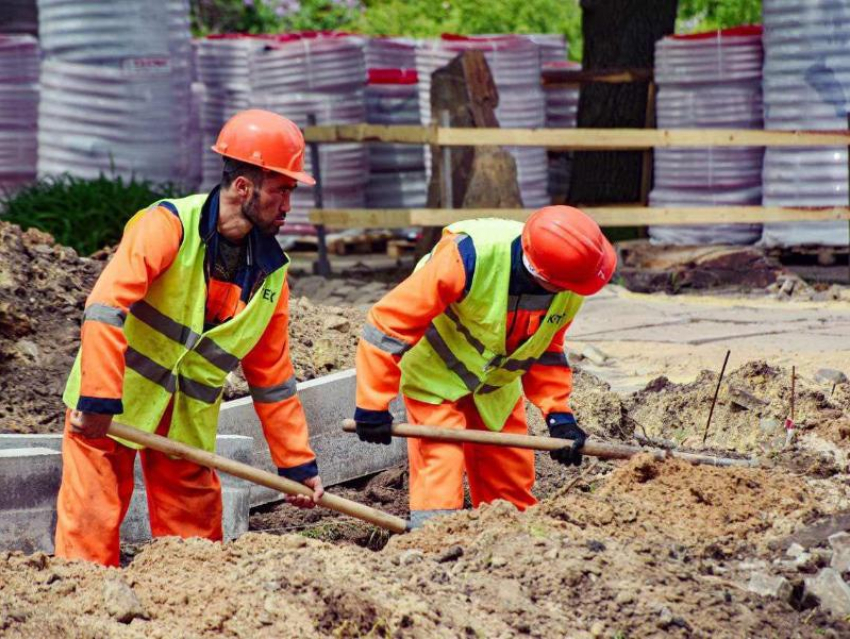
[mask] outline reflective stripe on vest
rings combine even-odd
[[[425,333],[424,337],[450,370],[460,377],[470,392],[474,392],[480,384],[480,379],[471,371],[456,357],[435,326],[431,324]]]
[[[381,331],[373,325],[367,322],[364,326],[362,336],[365,341],[383,351],[395,355],[402,355],[410,349],[410,345]]]
[[[179,323],[168,317],[143,300],[134,304],[129,308],[132,315],[166,337],[196,352],[218,368],[229,373],[239,365],[239,359],[219,346],[209,337],[203,337],[192,329]]]
[[[125,312],[119,308],[113,307],[108,305],[95,303],[89,306],[84,310],[83,321],[93,321],[108,324],[119,328],[123,328],[126,316]]]
[[[258,387],[249,385],[249,391],[254,401],[260,403],[274,403],[288,399],[296,395],[297,385],[297,379],[293,376],[281,383],[270,387]]]
[[[190,379],[181,375],[177,377],[168,369],[128,346],[125,356],[125,363],[127,367],[160,386],[168,392],[173,393],[179,388],[181,392],[194,399],[209,404],[215,403],[223,390],[223,386],[213,387]]]

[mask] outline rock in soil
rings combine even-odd
[[[821,606],[840,619],[844,619],[850,616],[850,587],[842,578],[840,573],[831,568],[825,568],[814,578],[805,579],[806,590],[818,599]]]
[[[137,618],[148,618],[141,603],[132,588],[120,579],[112,578],[104,580],[103,589],[104,605],[107,613],[119,622],[126,624]]]

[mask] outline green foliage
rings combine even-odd
[[[706,31],[731,27],[747,24],[761,24],[761,18],[762,5],[761,0],[679,0],[678,16],[676,31],[682,33]]]
[[[256,34],[311,30],[330,30],[339,29],[352,21],[361,9],[358,2],[347,2],[335,0],[191,0],[193,32],[197,35],[234,32]]]
[[[496,2],[483,2],[475,0],[367,0],[365,10],[349,25],[352,30],[369,35],[401,35],[415,37],[434,37],[444,33],[471,34],[530,33],[564,33],[570,43],[571,57],[581,57],[581,11],[577,0],[500,0]]]
[[[106,246],[117,244],[121,236],[124,225],[133,214],[160,199],[177,196],[173,184],[155,185],[149,182],[132,180],[126,183],[121,177],[108,177],[101,175],[97,180],[86,180],[65,174],[40,180],[13,195],[0,198],[1,219],[27,229],[33,227],[48,232],[61,244],[73,247],[79,254],[88,255]]]
[[[570,58],[577,60],[581,58],[582,50],[581,8],[578,0],[492,0],[486,3],[479,0],[191,0],[194,32],[198,35],[229,32],[257,33],[275,33],[306,30],[344,30],[370,35],[392,35],[414,37],[436,37],[443,33],[471,34],[528,33],[562,33],[570,44]],[[685,33],[759,23],[761,19],[761,0],[679,0],[677,32]]]
[[[197,35],[228,32],[267,33],[306,30],[342,30],[371,35],[392,35],[414,37],[436,37],[443,33],[471,34],[530,33],[564,33],[570,43],[571,58],[579,58],[581,54],[581,13],[578,0],[500,0],[496,2],[483,3],[476,0],[299,0],[192,0],[193,27]]]

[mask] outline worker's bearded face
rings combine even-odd
[[[259,187],[255,186],[248,200],[242,203],[241,208],[242,215],[264,234],[272,236],[276,235],[285,222],[286,215],[290,208],[290,196],[296,185],[295,180],[279,174],[267,174]]]

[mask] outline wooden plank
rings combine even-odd
[[[361,123],[362,124],[340,125],[309,126],[303,131],[306,143],[314,142],[321,143],[364,142],[391,142],[411,144],[432,144],[436,137],[436,127],[427,127],[415,125],[376,125]]]
[[[749,207],[652,208],[637,206],[620,206],[616,207],[588,207],[582,209],[603,226],[641,226],[655,224],[674,225],[747,223],[850,220],[850,207],[816,208]],[[533,211],[529,209],[370,209],[315,209],[310,212],[310,222],[336,228],[402,228],[412,226],[444,226],[460,220],[481,217],[494,217],[524,221]]]
[[[387,245],[387,256],[394,258],[399,258],[406,255],[413,255],[415,252],[417,244],[415,241],[403,240],[390,240]]]
[[[556,149],[595,150],[639,150],[657,147],[732,147],[743,146],[798,147],[847,146],[850,142],[850,131],[783,131],[712,129],[647,130],[643,129],[544,129],[460,128],[442,128],[415,126],[396,126],[356,124],[346,125],[307,127],[304,138],[309,142],[337,143],[352,142],[388,142],[410,144],[436,144],[440,146],[532,146]]]
[[[483,145],[547,147],[551,149],[578,150],[638,150],[650,148],[682,147],[686,148],[751,146],[788,147],[847,146],[850,142],[850,131],[822,131],[814,132],[712,129],[700,130],[681,129],[673,130],[621,129],[464,129],[460,128],[446,129],[439,128],[437,132],[436,144],[443,146],[474,146]]]
[[[542,72],[542,82],[544,89],[550,89],[568,87],[584,84],[597,83],[617,84],[647,82],[653,79],[653,69],[627,68],[625,69],[601,69],[595,70],[573,69],[549,69]]]

